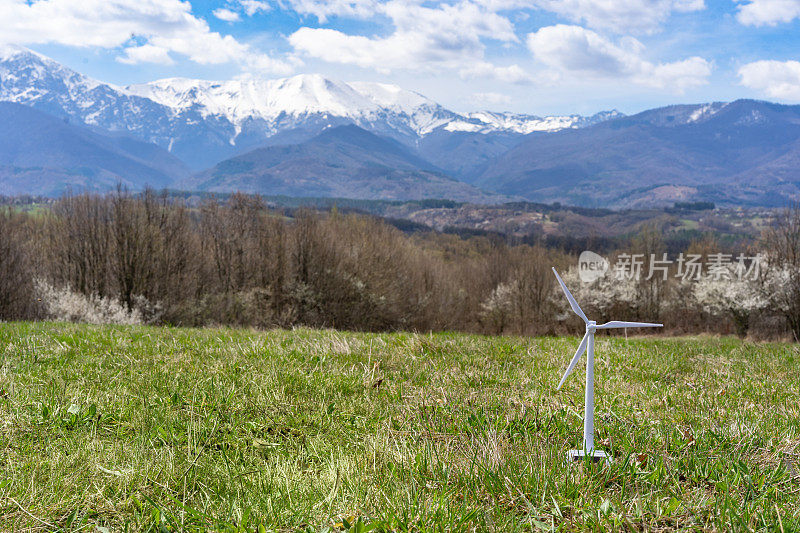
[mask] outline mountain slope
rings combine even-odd
[[[498,133],[487,135],[482,133],[461,131],[449,132],[440,128],[420,140],[417,146],[418,153],[424,158],[451,175],[464,182],[473,184],[496,158],[500,157],[521,142],[525,138],[522,134],[510,133]]]
[[[800,106],[787,106],[747,100],[741,100],[728,104],[717,103],[694,106],[671,106],[605,122],[584,129],[566,130],[548,135],[533,134],[491,164],[475,182],[480,186],[506,194],[518,194],[535,201],[558,201],[594,206],[631,206],[668,203],[686,199],[711,200],[722,203],[768,205],[780,204],[800,193],[800,174],[797,166],[800,137]]]
[[[84,127],[71,125],[67,121],[19,104],[0,102],[0,193],[9,195],[18,194],[34,194],[57,195],[68,189],[97,191],[110,189],[120,182],[133,189],[140,189],[147,185],[160,188],[171,185],[174,179],[186,176],[188,171],[180,161],[156,146],[128,138],[103,136]]]
[[[448,177],[427,162],[409,152],[407,148],[393,140],[377,136],[357,126],[348,125],[328,129],[312,139],[299,144],[264,147],[222,162],[207,171],[194,176],[183,183],[183,188],[219,192],[238,191],[271,195],[337,197],[371,199],[403,199],[444,198],[465,201],[485,202],[503,200],[498,196],[488,195],[471,186]]]

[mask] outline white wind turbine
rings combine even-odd
[[[554,267],[554,273],[567,298],[572,309],[586,324],[586,332],[581,341],[574,356],[556,389],[560,390],[585,350],[587,354],[584,425],[583,450],[570,450],[569,457],[574,460],[579,460],[585,456],[589,456],[596,460],[604,459],[610,461],[610,456],[603,451],[594,449],[594,335],[596,330],[617,328],[640,327],[662,327],[664,324],[634,322],[612,321],[599,325],[594,321],[589,320],[580,308]]]

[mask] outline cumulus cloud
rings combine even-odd
[[[53,43],[79,47],[124,48],[119,60],[127,63],[146,62],[165,63],[172,60],[169,54],[180,54],[199,64],[239,63],[249,68],[257,68],[283,74],[291,71],[291,65],[258,52],[230,36],[211,31],[205,20],[192,15],[190,2],[178,0],[85,0],[78,2],[71,0],[0,0],[0,41],[25,44]]]
[[[395,29],[391,34],[379,37],[347,34],[334,29],[303,27],[290,35],[289,41],[296,51],[327,62],[351,64],[385,73],[398,69],[453,70],[465,78],[486,77],[514,83],[526,82],[528,78],[519,66],[495,66],[486,61],[484,39],[509,43],[518,42],[513,25],[507,18],[486,9],[476,2],[468,1],[431,7],[402,0],[393,0],[379,4],[363,1],[333,2],[328,4],[325,12],[312,11],[322,3],[309,0],[295,0],[295,9],[304,9],[319,16],[331,15],[334,6],[346,10],[361,9],[387,17]]]
[[[174,60],[170,57],[168,49],[148,44],[140,46],[132,46],[125,49],[123,55],[116,58],[119,62],[128,64],[149,63],[168,65],[174,64]]]
[[[240,17],[238,13],[226,8],[219,8],[213,11],[213,15],[217,18],[224,21],[231,22],[239,21]]]
[[[800,62],[792,60],[788,61],[762,60],[743,65],[738,71],[740,83],[744,86],[757,91],[767,96],[778,99],[796,101],[800,101]]]
[[[644,58],[645,47],[642,43],[632,37],[625,37],[616,43],[592,31],[578,26],[563,25],[547,26],[528,35],[527,42],[528,47],[536,59],[557,73],[566,76],[571,76],[627,80],[640,85],[662,88],[668,88],[678,93],[682,93],[689,88],[705,84],[711,73],[711,64],[698,56],[679,61],[667,63],[655,64]]]
[[[800,0],[750,0],[738,7],[737,20],[744,25],[757,26],[772,26],[782,23],[790,22],[796,18],[800,17]]]
[[[597,29],[609,30],[618,33],[651,33],[658,30],[673,12],[688,12],[701,10],[705,8],[704,0],[534,0],[534,4],[540,8],[550,11],[577,23],[582,23],[590,27]]]

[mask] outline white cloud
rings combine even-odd
[[[790,22],[796,18],[800,17],[800,0],[749,0],[746,4],[740,5],[737,15],[737,20],[744,25],[759,26],[772,26],[782,23]]]
[[[472,101],[481,105],[491,105],[489,106],[506,105],[510,104],[514,101],[510,96],[494,92],[479,92],[472,94],[471,99]]]
[[[711,64],[698,56],[679,61],[668,63],[654,64],[644,58],[645,46],[634,38],[626,37],[615,43],[596,33],[578,26],[557,25],[545,27],[528,35],[527,44],[536,59],[565,77],[623,80],[646,86],[670,89],[680,94],[689,88],[705,84],[711,73]]]
[[[240,20],[239,14],[226,8],[219,8],[213,11],[213,15],[217,18],[224,21],[231,22],[235,22]]]
[[[402,59],[402,51],[397,50],[384,40],[373,40],[366,37],[346,34],[333,29],[303,27],[299,29],[290,36],[289,40],[294,48],[303,52],[310,56],[327,62],[351,64],[369,68],[373,67],[379,70],[387,70],[381,66],[381,57],[387,65],[396,65]]]
[[[739,78],[742,85],[773,98],[794,101],[800,101],[800,62],[792,60],[788,61],[762,60],[743,65],[738,71]]]
[[[284,74],[290,72],[291,66],[284,61],[272,59],[230,36],[211,31],[206,21],[193,15],[190,2],[178,0],[84,0],[80,2],[69,0],[0,0],[0,41],[22,44],[53,43],[79,47],[124,48],[120,61],[130,63],[146,61],[166,62],[170,53],[182,54],[194,62],[203,64],[238,63],[249,68],[258,68]]]
[[[238,0],[238,3],[244,11],[248,16],[252,16],[259,12],[268,12],[271,8],[268,2],[264,0]]]
[[[691,88],[707,84],[712,71],[712,64],[700,57],[694,56],[683,60],[653,65],[647,62],[643,63],[642,73],[633,80],[637,83],[654,87],[670,89],[680,94]]]
[[[618,33],[651,33],[657,31],[673,12],[688,12],[701,10],[705,8],[704,0],[532,0],[537,7],[556,13],[576,23],[583,23],[592,28],[608,30]]]
[[[460,76],[465,79],[483,78],[492,79],[508,83],[517,84],[524,84],[532,82],[532,77],[517,65],[503,66],[499,66],[486,62],[479,62],[464,68],[459,71]]]
[[[484,39],[509,43],[518,42],[513,25],[507,18],[487,10],[476,2],[466,1],[429,7],[406,0],[392,0],[380,4],[365,1],[353,2],[330,2],[321,7],[322,3],[309,0],[295,0],[294,7],[322,17],[334,14],[334,10],[363,10],[365,15],[378,13],[391,21],[394,31],[387,36],[373,37],[350,35],[333,29],[302,27],[289,37],[290,44],[299,52],[315,58],[334,63],[352,64],[386,73],[395,70],[409,69],[435,71],[444,69],[456,71],[464,77],[487,77],[518,84],[528,78],[519,66],[493,66],[485,60]]]
[[[298,13],[308,15],[313,15],[322,23],[327,22],[328,18],[334,16],[357,18],[369,18],[378,13],[381,5],[377,0],[288,0],[292,9]]]
[[[119,62],[128,64],[149,63],[168,65],[174,64],[174,60],[169,56],[169,50],[156,46],[147,44],[140,46],[132,46],[125,49],[123,55],[117,58]]]

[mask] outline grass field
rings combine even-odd
[[[395,530],[399,531],[522,530],[800,530],[800,349],[793,345],[748,343],[726,338],[597,338],[597,440],[616,457],[613,464],[565,463],[566,452],[577,445],[582,429],[583,377],[579,367],[560,393],[553,390],[577,345],[577,338],[496,338],[451,334],[363,334],[308,330],[256,332],[226,329],[181,329],[16,323],[0,325],[0,531],[136,531]]]

